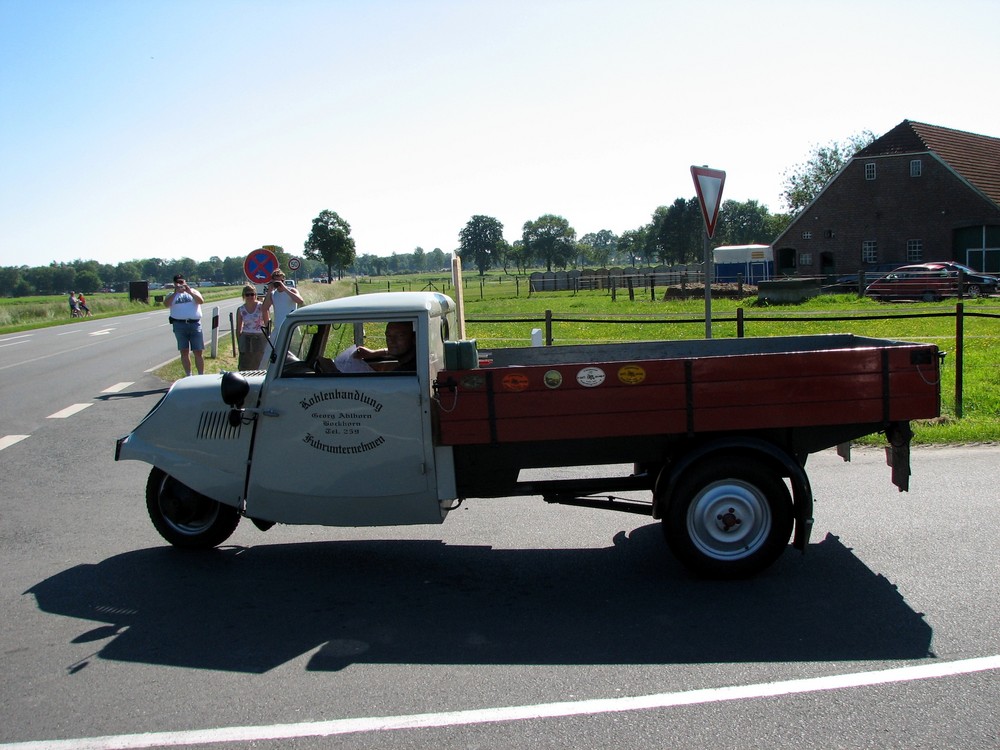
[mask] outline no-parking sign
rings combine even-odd
[[[276,255],[268,249],[261,248],[251,252],[247,257],[244,263],[244,269],[246,277],[252,282],[257,283],[266,283],[270,281],[272,275],[279,267],[279,263]]]

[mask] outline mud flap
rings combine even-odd
[[[890,445],[885,448],[886,462],[892,469],[891,475],[892,483],[902,492],[909,490],[909,478],[911,473],[910,462],[910,443],[913,433],[908,422],[893,422],[886,428],[885,433]]]

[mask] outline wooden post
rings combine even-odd
[[[546,310],[545,315],[546,339],[546,346],[552,346],[553,341],[552,330],[552,310]]]

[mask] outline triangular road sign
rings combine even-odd
[[[726,175],[725,171],[701,167],[691,166],[691,171],[709,239],[713,237],[721,203],[721,198]]]

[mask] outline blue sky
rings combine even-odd
[[[563,215],[579,233],[637,228],[660,206],[694,195],[689,166],[702,164],[727,171],[723,199],[755,200],[781,211],[782,173],[807,159],[811,148],[869,129],[881,135],[905,118],[1000,137],[996,75],[1000,67],[1000,4],[992,0],[827,2],[685,2],[625,0],[445,1],[249,0],[0,0],[0,265],[37,265],[80,258],[112,263],[133,259],[242,255],[266,243],[299,254],[315,215],[328,208],[350,222],[359,254],[456,248],[460,230],[475,213],[499,218],[509,241],[518,239],[524,222],[548,213]]]

